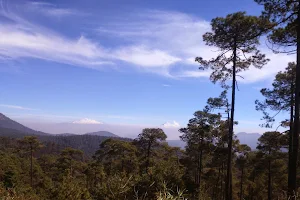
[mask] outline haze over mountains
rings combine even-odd
[[[42,136],[54,136],[54,135],[62,137],[79,137],[79,135],[91,136],[108,137],[113,137],[117,138],[121,136],[116,132],[126,125],[111,125],[100,123],[96,121],[92,121],[90,124],[82,123],[81,124],[82,120],[70,123],[47,124],[35,123],[31,124],[31,129],[15,121],[0,113],[0,136],[7,136],[16,137],[16,135],[21,137],[25,134],[32,134]],[[252,148],[250,149],[255,149],[257,145],[258,138],[260,137],[260,133],[248,133],[242,132],[235,135],[239,138],[241,144],[246,144]],[[180,134],[177,127],[171,127],[173,128],[164,129],[168,137],[168,142],[170,146],[175,146],[180,147],[184,149],[185,143],[178,139]],[[132,126],[131,131],[126,134],[122,133],[122,137],[130,138],[134,138],[142,131],[143,127]],[[51,134],[46,130],[52,130],[51,133],[55,132],[58,134]],[[39,131],[33,130],[37,127]],[[85,122],[90,119],[84,119]],[[174,134],[175,130],[178,133]]]

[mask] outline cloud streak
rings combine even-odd
[[[24,110],[37,110],[35,109],[29,108],[21,106],[15,105],[1,104],[0,103],[0,107],[3,107],[11,109]]]
[[[79,14],[81,12],[71,9],[67,8],[60,8],[58,7],[54,4],[46,2],[40,2],[34,1],[32,2],[27,2],[27,9],[32,11],[37,12],[41,14],[46,15],[50,17],[65,17],[67,16]]]
[[[17,26],[3,25],[0,24],[0,54],[8,58],[14,59],[19,58],[30,57],[47,60],[68,64],[75,65],[83,66],[93,68],[97,68],[97,66],[107,64],[112,64],[112,62],[104,59],[106,53],[98,44],[94,43],[86,38],[82,36],[76,40],[70,40],[54,34],[46,34],[39,30],[29,30],[22,27]]]

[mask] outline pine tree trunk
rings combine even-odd
[[[288,192],[289,196],[293,195],[293,190],[291,190],[292,183],[292,179],[290,171],[292,168],[293,148],[293,133],[294,115],[294,84],[292,81],[291,88],[291,94],[290,111],[290,119],[289,130],[289,138],[288,157]],[[294,78],[293,79],[294,81]]]
[[[272,200],[272,193],[271,178],[271,160],[269,160],[268,163],[268,200]]]
[[[297,172],[298,151],[299,141],[299,106],[300,100],[299,96],[300,92],[300,0],[298,0],[297,29],[297,56],[296,75],[296,79],[295,100],[295,114],[293,132],[293,143],[291,165],[289,171],[289,177],[291,178],[290,183],[289,191],[296,192],[297,188],[296,180]]]
[[[221,181],[221,200],[224,200],[224,194],[225,192],[223,190],[223,186],[224,172],[224,162],[222,162],[222,166],[221,173],[222,174]]]
[[[200,142],[201,146],[199,158],[199,167],[198,165],[199,169],[198,167],[199,177],[198,175],[199,179],[198,185],[199,189],[199,196],[198,194],[199,200],[201,199],[201,183],[202,167],[202,162],[203,152],[202,147],[203,143],[203,139],[201,139],[201,144]]]
[[[70,176],[73,177],[73,170],[72,157],[70,160]]]
[[[254,189],[252,185],[251,188],[251,189],[249,193],[250,195],[250,200],[253,200],[254,194]],[[256,171],[255,170],[253,171],[252,182],[255,183]]]
[[[149,141],[147,150],[147,154],[146,167],[146,172],[148,172],[148,170],[150,163],[150,157],[151,145],[152,145],[150,141]]]
[[[219,192],[219,185],[221,174],[221,167],[218,167],[218,171],[217,182],[214,188],[215,188],[213,194],[213,198],[214,200],[216,196],[217,198],[219,194],[218,190]]]
[[[201,182],[202,168],[202,163],[203,151],[201,148],[200,153],[200,158],[199,162],[200,160],[199,165],[199,185],[201,188]],[[203,141],[204,140],[201,140],[201,146]]]
[[[231,109],[231,114],[229,130],[228,141],[228,149],[227,172],[227,176],[225,186],[226,184],[226,200],[232,200],[232,146],[233,132],[234,118],[235,100],[235,96],[236,76],[236,56],[237,58],[236,51],[237,51],[236,44],[236,38],[234,38],[233,58],[233,63],[232,72],[233,70],[232,79],[232,90]]]
[[[244,168],[243,165],[241,170],[240,185],[240,200],[244,199],[243,198],[243,180],[244,172]]]
[[[31,145],[30,150],[31,154],[30,165],[30,184],[33,189],[33,148]]]

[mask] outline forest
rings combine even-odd
[[[26,135],[20,138],[8,135],[0,139],[0,199],[35,200],[41,199],[74,200],[96,199],[153,200],[181,199],[198,200],[293,200],[300,199],[298,192],[300,181],[298,155],[299,150],[300,74],[300,0],[254,0],[263,10],[260,16],[251,16],[244,12],[238,12],[211,19],[211,30],[202,36],[206,45],[217,49],[215,58],[207,59],[200,54],[194,59],[199,66],[199,70],[207,70],[211,72],[210,79],[213,84],[219,84],[223,91],[219,96],[207,99],[206,106],[197,109],[186,126],[180,129],[180,139],[186,143],[185,149],[169,146],[166,141],[167,136],[161,128],[146,128],[133,140],[119,138],[107,138],[100,141],[95,152],[85,152],[74,145],[65,145],[63,149],[56,141],[46,141],[35,135]],[[277,73],[271,86],[260,90],[262,99],[253,102],[254,107],[261,115],[261,126],[270,130],[262,134],[258,141],[256,149],[252,149],[246,145],[240,143],[234,134],[235,125],[239,123],[235,116],[235,103],[239,88],[237,83],[244,78],[240,73],[253,68],[262,69],[270,60],[258,49],[263,41],[276,54],[295,54],[295,62],[286,63],[285,70]],[[277,119],[280,112],[286,115],[286,120]]]

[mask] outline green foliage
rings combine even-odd
[[[94,158],[104,166],[107,173],[112,174],[120,172],[132,173],[136,173],[138,170],[138,159],[136,155],[137,153],[137,149],[132,143],[124,141],[111,139],[107,139],[107,140],[101,143],[100,148],[95,154]]]
[[[262,119],[266,122],[261,126],[271,128],[276,117],[278,113],[287,111],[292,112],[290,116],[293,116],[293,110],[294,102],[295,81],[295,77],[296,63],[288,63],[288,67],[282,72],[277,73],[274,80],[272,84],[272,89],[264,88],[260,90],[261,94],[265,97],[264,101],[255,100],[256,110],[262,111],[263,115]],[[280,123],[280,125],[285,126],[294,119],[289,119]],[[272,116],[268,111],[268,110],[277,112]]]
[[[217,47],[220,51],[219,55],[209,60],[205,60],[201,57],[197,57],[196,61],[200,63],[200,69],[211,69],[212,71],[210,78],[213,83],[220,81],[223,87],[225,85],[227,80],[233,77],[233,73],[232,64],[234,61],[236,66],[235,73],[247,70],[251,65],[255,67],[260,68],[268,62],[268,59],[256,48],[259,43],[258,36],[265,31],[268,24],[265,19],[253,16],[247,16],[245,12],[238,12],[236,13],[227,15],[225,18],[220,17],[214,18],[211,22],[212,32],[208,32],[203,35],[203,39],[207,45]],[[235,51],[235,56],[233,55]]]
[[[297,21],[299,5],[298,1],[290,0],[283,0],[279,1],[275,0],[254,0],[259,4],[264,6],[264,11],[263,9],[262,15],[264,18],[268,18],[273,24],[272,28],[271,33],[268,37],[270,42],[275,45],[273,49],[275,53],[284,52],[294,52],[293,46],[294,48],[297,43],[297,25],[298,27]],[[279,47],[283,47],[283,50],[279,50]]]
[[[54,148],[52,153],[44,149],[48,149],[47,145],[42,145],[34,138],[30,139],[42,149],[36,149],[32,162],[33,176],[33,188],[30,183],[30,170],[31,162],[28,158],[30,146],[22,144],[24,140],[6,139],[0,142],[0,196],[4,199],[30,199],[34,200],[55,199],[61,200],[68,199],[102,199],[107,200],[114,199],[135,200],[172,199],[224,199],[225,186],[227,149],[226,147],[228,122],[221,120],[221,114],[210,113],[214,109],[205,109],[201,111],[197,111],[186,127],[182,129],[182,139],[188,144],[185,150],[169,146],[165,141],[165,134],[159,129],[144,130],[134,141],[128,142],[115,139],[109,139],[101,143],[92,160],[86,160],[82,151],[68,147],[57,154]],[[267,182],[269,171],[272,175],[272,197],[282,197],[286,188],[285,184],[287,180],[286,168],[287,158],[286,153],[279,151],[286,142],[286,136],[276,132],[266,132],[259,141],[258,151],[252,153],[247,145],[240,145],[238,141],[234,139],[233,198],[238,199],[241,193],[244,199],[258,198],[264,200],[268,193]],[[143,152],[149,145],[150,140],[150,164],[146,172],[144,166],[147,152]],[[270,172],[267,164],[271,159],[271,168]],[[199,160],[201,150],[202,151],[201,164]]]
[[[91,199],[88,191],[84,185],[84,184],[79,181],[75,179],[69,174],[67,174],[67,175],[63,177],[62,183],[60,184],[59,185],[53,193],[51,197],[51,199],[60,200],[70,200],[68,199],[77,200],[86,200]]]

